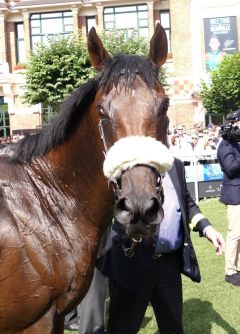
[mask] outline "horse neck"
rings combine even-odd
[[[67,200],[71,199],[76,203],[81,203],[74,209],[80,211],[81,216],[87,220],[91,220],[98,228],[103,229],[107,222],[107,217],[111,215],[112,201],[112,192],[109,190],[107,181],[103,174],[103,159],[104,161],[103,148],[98,129],[97,122],[88,114],[81,122],[80,126],[74,132],[66,142],[48,153],[47,155],[38,161],[40,168],[34,167],[36,173],[42,173],[51,187],[54,182],[54,187],[59,188],[58,193],[63,195]]]
[[[54,171],[62,178],[66,179],[70,182],[72,176],[75,180],[74,174],[80,174],[82,177],[90,173],[92,176],[102,174],[102,169],[104,157],[102,150],[102,146],[96,123],[89,116],[85,116],[79,125],[65,143],[50,151],[47,157]],[[88,181],[87,177],[86,181]]]

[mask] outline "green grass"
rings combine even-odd
[[[192,238],[198,258],[201,271],[202,281],[200,284],[194,283],[189,279],[183,277],[184,311],[184,322],[185,334],[240,334],[239,308],[240,301],[238,288],[224,282],[224,256],[219,257],[215,255],[213,245],[204,238],[199,238],[197,233],[192,233]],[[209,199],[201,201],[199,205],[203,213],[210,221],[225,237],[227,224],[225,206],[219,203],[218,199]],[[155,334],[159,333],[156,324],[154,315],[151,307],[149,305],[141,328],[138,334]],[[65,331],[65,334],[71,334],[75,332]],[[131,321],[131,315],[129,320]]]

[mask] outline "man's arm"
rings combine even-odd
[[[237,147],[235,150],[233,145],[227,141],[223,140],[220,144],[218,149],[217,156],[220,164],[224,172],[228,177],[229,178],[240,177],[240,154],[238,155],[236,151]]]
[[[210,223],[207,218],[205,218],[200,209],[196,203],[191,196],[187,188],[184,165],[182,163],[183,169],[183,176],[184,176],[183,180],[186,202],[187,209],[189,216],[191,230],[198,232],[202,235],[206,237],[210,242],[212,242],[216,249],[216,255],[222,255],[225,250],[225,243],[223,238],[221,234],[217,231],[215,229]]]

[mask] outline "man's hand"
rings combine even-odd
[[[222,255],[225,251],[225,243],[224,239],[221,234],[217,231],[211,226],[208,226],[204,232],[206,238],[211,242],[212,242],[216,249],[216,255]]]

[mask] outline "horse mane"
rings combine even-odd
[[[102,74],[100,80],[100,84],[103,88],[106,93],[108,93],[112,85],[120,87],[127,87],[134,90],[134,86],[137,77],[140,77],[150,89],[154,88],[157,82],[159,82],[158,75],[158,71],[157,67],[153,63],[141,56],[135,55],[122,55],[120,54],[113,57],[109,63],[107,67]]]
[[[155,65],[143,57],[135,55],[116,55],[111,59],[101,74],[96,79],[91,79],[86,83],[82,85],[73,92],[68,99],[61,104],[59,113],[52,123],[35,134],[26,136],[18,143],[15,151],[11,159],[12,162],[22,164],[30,162],[35,156],[42,156],[49,152],[52,149],[65,142],[71,133],[80,121],[87,111],[90,104],[93,100],[99,87],[101,87],[107,94],[113,85],[120,88],[123,87],[127,87],[133,89],[137,77],[139,77],[145,82],[149,89],[153,88],[158,80],[158,71]]]
[[[36,156],[43,156],[52,149],[63,143],[69,136],[74,128],[80,121],[87,111],[88,107],[95,96],[97,87],[97,79],[92,79],[78,88],[61,104],[59,113],[52,123],[44,128],[38,133],[31,135],[29,135],[24,138],[18,143],[13,156],[11,159],[12,162],[21,164],[29,162]]]

